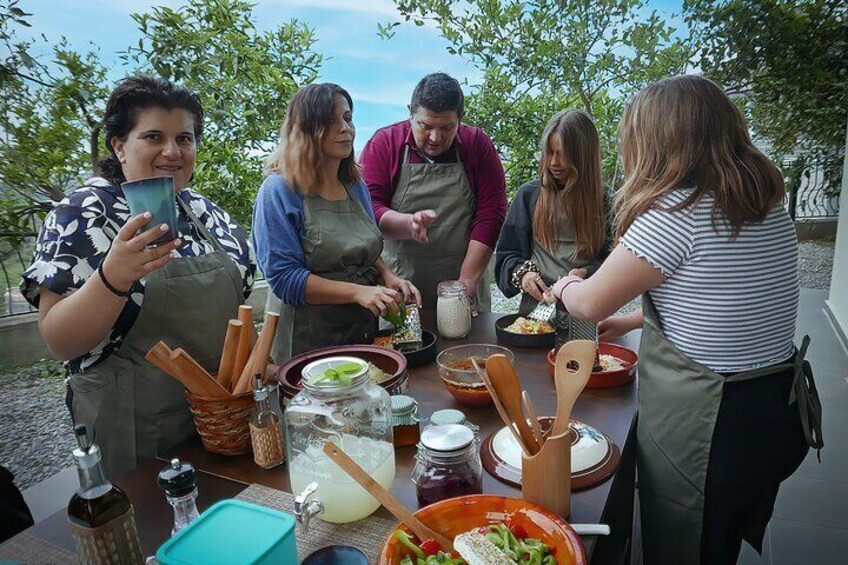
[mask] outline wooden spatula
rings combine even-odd
[[[540,445],[527,421],[522,406],[522,389],[519,377],[513,364],[507,357],[501,354],[497,354],[489,357],[486,363],[486,371],[493,386],[504,407],[511,418],[515,423],[523,443],[532,455],[539,451]]]
[[[566,343],[561,347],[556,357],[555,370],[555,383],[557,394],[557,412],[550,436],[555,436],[567,431],[572,408],[576,400],[585,387],[592,373],[596,348],[594,341],[584,340],[574,340]],[[576,363],[578,368],[575,372],[567,368],[570,362]]]
[[[323,448],[324,453],[385,507],[399,520],[407,526],[420,540],[433,539],[446,551],[454,551],[452,540],[430,528],[413,516],[411,511],[404,506],[397,498],[379,484],[338,446],[333,441],[328,441]]]

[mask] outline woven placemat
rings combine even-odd
[[[27,532],[23,532],[3,544],[0,548],[0,564],[12,563],[25,565],[29,564],[46,565],[70,565],[79,563],[76,554],[53,544]]]
[[[305,536],[300,525],[295,528],[298,554],[302,560],[318,549],[331,545],[350,545],[358,548],[366,554],[372,564],[376,564],[381,546],[389,532],[394,529],[397,521],[373,516],[348,524],[334,524],[322,521],[318,518],[310,521],[308,532]],[[295,495],[260,485],[253,484],[238,495],[237,499],[262,505],[293,514]]]

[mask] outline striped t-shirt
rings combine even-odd
[[[735,372],[783,361],[792,355],[799,296],[797,239],[793,224],[783,206],[776,205],[762,224],[746,224],[737,238],[729,240],[730,228],[719,223],[719,235],[715,232],[711,221],[712,195],[707,195],[694,205],[682,210],[672,212],[663,210],[678,204],[691,194],[692,188],[675,191],[663,198],[657,206],[636,219],[621,239],[623,245],[661,271],[668,279],[650,292],[666,337],[691,359],[718,372]]]

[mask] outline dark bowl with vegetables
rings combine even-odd
[[[531,552],[553,556],[557,565],[585,565],[588,561],[579,536],[564,519],[538,505],[516,498],[482,494],[457,497],[432,504],[415,512],[414,516],[423,522],[437,528],[440,533],[454,540],[456,546],[458,536],[479,528],[484,532],[494,534],[486,537],[494,540],[495,536],[501,539],[496,544],[497,548]],[[439,549],[432,541],[417,540],[405,525],[399,524],[388,536],[382,546],[376,565],[428,565],[439,562],[437,557]]]
[[[403,355],[395,351],[381,347],[369,345],[351,345],[349,346],[334,346],[318,349],[295,356],[278,368],[276,378],[280,385],[282,398],[288,401],[303,389],[302,378],[304,368],[311,363],[332,357],[351,357],[360,359],[372,365],[371,372],[373,380],[388,391],[390,395],[402,394],[406,391],[408,379],[407,360]]]

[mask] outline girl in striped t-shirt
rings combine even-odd
[[[759,551],[780,483],[799,467],[810,446],[821,447],[820,410],[809,366],[793,345],[798,301],[797,244],[793,226],[783,208],[784,186],[778,169],[752,145],[741,113],[715,83],[698,76],[678,76],[650,85],[634,97],[623,114],[619,135],[626,179],[616,198],[618,246],[590,280],[569,276],[557,282],[552,289],[573,315],[598,323],[635,297],[643,295],[643,314],[603,322],[609,336],[641,324],[637,452],[645,563],[736,563],[743,538]]]

